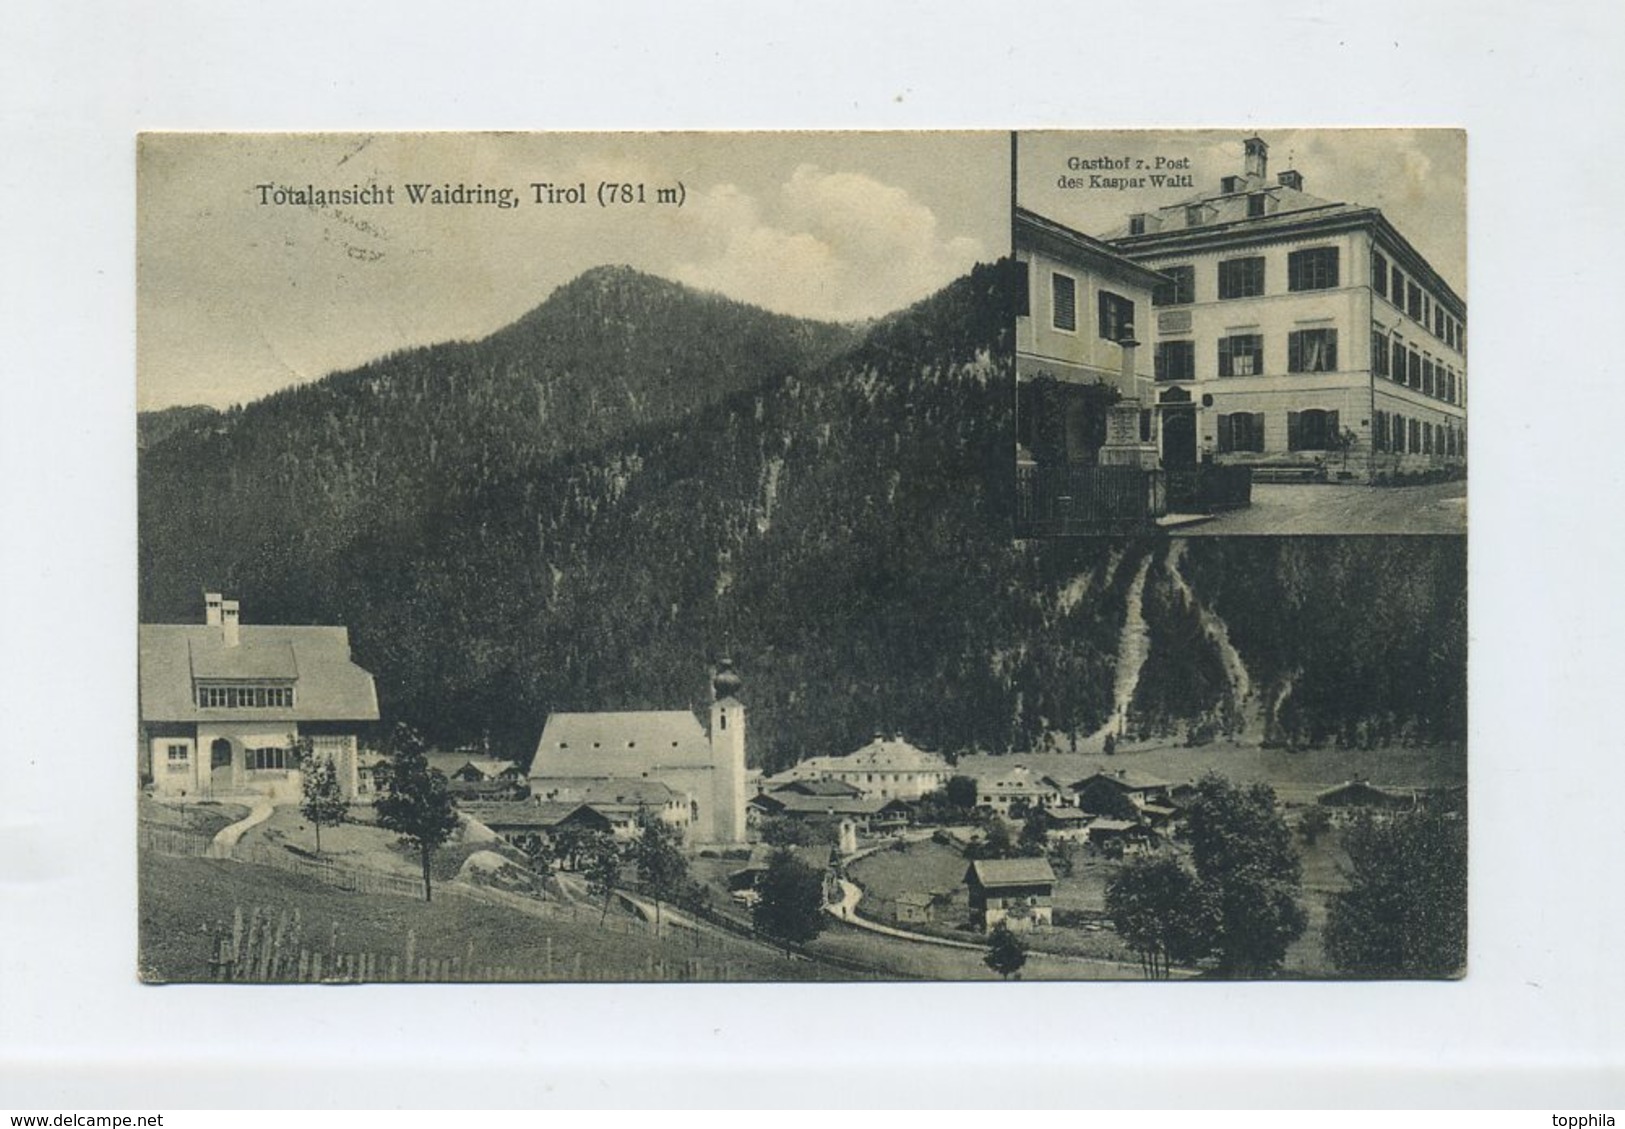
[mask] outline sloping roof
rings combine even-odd
[[[1147,235],[1176,233],[1226,225],[1245,224],[1251,229],[1267,229],[1307,218],[1364,211],[1359,205],[1328,200],[1265,178],[1236,175],[1236,186],[1232,191],[1212,190],[1197,192],[1174,203],[1154,209],[1161,225],[1155,229],[1148,228]],[[1249,215],[1249,199],[1259,193],[1267,198],[1265,216]],[[1126,221],[1103,235],[1104,240],[1117,241],[1130,236],[1130,223]],[[1202,208],[1201,224],[1191,225],[1186,222],[1185,209],[1198,205]]]
[[[979,860],[971,864],[967,872],[967,881],[974,875],[977,884],[984,888],[994,888],[1004,886],[1021,886],[1037,884],[1053,884],[1057,879],[1048,861],[1042,858],[1016,858],[995,860]]]
[[[1140,827],[1137,821],[1102,818],[1096,820],[1090,824],[1088,829],[1091,834],[1097,831],[1114,832],[1128,831]]]
[[[340,626],[240,625],[238,646],[227,647],[220,626],[197,624],[142,624],[138,633],[140,705],[142,721],[361,721],[376,721],[380,715],[373,676],[352,661],[347,628]],[[194,678],[224,681],[272,681],[293,683],[294,706],[232,709],[196,706]]]
[[[814,758],[821,766],[837,771],[946,772],[950,767],[944,757],[918,748],[903,739],[877,737],[862,748],[842,757]]]
[[[834,850],[833,846],[821,844],[790,846],[786,848],[766,843],[758,843],[752,849],[748,860],[743,868],[732,873],[737,874],[767,869],[774,854],[785,848],[800,861],[817,871],[823,871],[829,867]]]
[[[1077,790],[1097,778],[1104,779],[1125,791],[1163,789],[1170,787],[1170,782],[1141,771],[1129,769],[1112,772],[1102,769],[1076,782],[1071,787]]]
[[[494,778],[509,770],[516,768],[513,762],[488,757],[472,756],[466,753],[436,753],[426,754],[429,766],[438,770],[449,778],[466,768],[472,767],[484,778],[489,779]]]
[[[597,713],[554,713],[548,717],[529,771],[532,777],[607,776],[635,776],[665,768],[711,767],[712,757],[709,738],[694,715],[687,711],[629,711]]]
[[[1014,244],[1018,252],[1037,251],[1068,263],[1122,279],[1149,289],[1162,280],[1161,275],[1124,255],[1105,242],[1024,208],[1017,207],[1014,212]]]
[[[1086,823],[1092,818],[1090,814],[1075,808],[1060,807],[1041,809],[1044,817],[1050,821],[1068,823]]]
[[[776,793],[789,792],[808,796],[853,797],[861,795],[861,789],[846,781],[834,779],[814,779],[810,780],[793,780],[776,785],[772,790]]]
[[[1331,805],[1341,802],[1354,803],[1362,801],[1388,805],[1409,803],[1411,799],[1411,794],[1404,790],[1381,787],[1362,780],[1351,780],[1319,792],[1316,797],[1317,803]]]
[[[847,815],[873,815],[899,801],[878,797],[848,796],[809,796],[791,792],[776,792],[770,798],[779,801],[783,812],[794,815],[815,815],[824,814]]]
[[[574,812],[587,805],[577,802],[552,802],[536,803],[525,801],[477,803],[458,802],[459,811],[493,829],[518,828],[544,830],[553,828]]]
[[[659,807],[681,799],[681,795],[663,782],[653,779],[621,777],[533,777],[529,781],[532,794],[545,800],[550,798],[562,802],[581,802],[599,806],[638,806]]]
[[[977,754],[960,757],[954,770],[955,774],[969,777],[979,782],[1008,776],[1015,769],[1024,768],[1037,779],[1049,781],[1063,787],[1086,776],[1100,767],[1098,757],[1084,754],[1032,753],[1034,752],[999,755]]]

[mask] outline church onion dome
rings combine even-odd
[[[731,697],[737,698],[743,686],[743,680],[733,669],[732,659],[725,658],[720,660],[718,670],[713,680],[714,698],[719,701]]]

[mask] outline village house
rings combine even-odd
[[[1170,815],[1174,812],[1169,803],[1170,783],[1150,774],[1131,769],[1119,769],[1114,772],[1101,770],[1071,784],[1069,788],[1085,811],[1090,810],[1084,799],[1098,788],[1111,790],[1121,795],[1142,812],[1149,804],[1162,808]]]
[[[607,829],[619,839],[628,840],[638,835],[641,820],[658,818],[686,838],[691,830],[692,802],[687,794],[677,792],[663,781],[646,778],[609,777],[603,778],[533,776],[529,779],[530,803],[537,805],[569,804],[589,808],[604,820]],[[522,801],[513,806],[524,807]]]
[[[1087,828],[1087,840],[1090,845],[1109,857],[1123,857],[1147,853],[1153,849],[1157,842],[1156,832],[1138,820],[1100,818],[1092,821]]]
[[[530,768],[529,787],[534,797],[551,800],[585,796],[596,785],[600,790],[594,806],[619,802],[606,798],[609,791],[627,795],[626,781],[640,781],[663,785],[685,811],[681,820],[663,799],[658,802],[662,817],[686,828],[688,845],[743,843],[746,839],[745,708],[738,697],[743,682],[725,659],[714,678],[709,734],[689,711],[640,711],[589,713],[554,713],[547,719]]]
[[[1013,931],[1026,931],[1052,925],[1052,900],[1056,877],[1048,861],[1040,857],[974,861],[968,867],[963,880],[967,888],[972,925],[989,932],[1002,922]]]
[[[439,753],[433,752],[427,755],[428,764],[447,778],[452,794],[460,798],[503,799],[521,799],[527,794],[526,775],[515,762],[464,752]]]
[[[763,783],[770,790],[789,782],[820,779],[840,781],[856,787],[865,797],[915,799],[944,786],[953,771],[944,757],[917,748],[900,737],[887,737],[877,734],[871,742],[853,753],[842,756],[821,756],[809,758]]]
[[[1062,803],[1065,790],[1050,777],[1036,772],[1018,763],[1002,774],[988,774],[977,776],[977,806],[990,810],[1002,816],[1010,816],[1013,807],[1022,812],[1056,806]]]
[[[842,894],[834,868],[835,851],[831,845],[819,845],[782,847],[758,843],[752,848],[748,861],[741,867],[728,875],[728,888],[737,900],[750,900],[770,867],[773,857],[781,850],[786,851],[820,876],[823,886],[823,898],[825,902],[837,902]]]
[[[1316,804],[1324,807],[1349,810],[1360,809],[1378,811],[1410,810],[1418,807],[1418,800],[1413,791],[1406,789],[1391,789],[1378,787],[1362,779],[1355,779],[1319,792],[1316,797]]]
[[[838,830],[844,824],[850,824],[854,831],[872,835],[897,831],[907,827],[912,819],[912,808],[905,800],[863,796],[806,795],[796,791],[781,788],[773,792],[759,794],[748,803],[757,824],[764,818],[777,818]]]
[[[1038,820],[1050,839],[1077,842],[1086,840],[1088,829],[1094,817],[1074,807],[1056,805],[1037,809],[1029,818]]]
[[[544,842],[555,842],[563,826],[574,826],[593,832],[614,833],[614,821],[585,803],[564,801],[522,802],[500,801],[459,801],[458,810],[464,817],[485,827],[511,845],[531,853]]]
[[[298,741],[308,738],[313,756],[332,759],[344,797],[354,798],[358,791],[358,737],[380,719],[374,677],[352,660],[347,627],[339,626],[241,624],[239,603],[217,593],[205,593],[202,624],[141,624],[138,633],[140,742],[139,776],[158,798],[176,800],[267,798],[275,802],[297,802],[302,789]]]
[[[1311,195],[1301,172],[1293,168],[1268,177],[1268,144],[1256,135],[1244,140],[1241,170],[1188,199],[1130,216],[1124,225],[1102,235],[1116,253],[1163,276],[1139,336],[1151,343],[1164,467],[1202,462],[1253,467],[1256,480],[1323,477],[1364,481],[1419,471],[1463,467],[1466,460],[1466,306],[1456,290],[1377,209]]]

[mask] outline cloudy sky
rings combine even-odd
[[[822,134],[622,134],[146,135],[138,160],[138,406],[144,410],[194,402],[226,407],[408,346],[482,336],[518,318],[584,269],[619,262],[787,314],[843,320],[884,314],[925,296],[970,268],[1009,252],[1007,133],[847,133]],[[395,204],[312,207],[261,203],[261,184],[295,187],[395,186]],[[407,183],[514,188],[519,207],[410,205]],[[594,197],[604,181],[643,184],[651,201],[658,187],[683,186],[684,204],[600,207]],[[587,184],[588,204],[537,205],[531,183]]]
[[[1464,299],[1467,295],[1466,234],[1466,135],[1456,130],[1262,130],[1258,132],[1268,145],[1268,177],[1273,184],[1279,172],[1293,168],[1303,174],[1305,191],[1330,201],[1377,206]],[[1019,204],[1094,236],[1126,225],[1128,214],[1176,203],[1199,192],[1217,192],[1221,177],[1243,172],[1243,142],[1252,131],[1026,132],[1019,137],[1017,170]],[[1126,190],[1060,187],[1060,176],[1089,177],[1089,172],[1069,172],[1066,166],[1071,157],[1126,156],[1132,159],[1190,158],[1196,188]],[[1104,176],[1136,175],[1103,171]]]

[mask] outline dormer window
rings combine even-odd
[[[1129,235],[1144,235],[1146,227],[1146,219],[1144,214],[1137,214],[1130,217],[1129,230]]]
[[[1253,193],[1248,196],[1248,218],[1258,218],[1265,216],[1266,198],[1263,193]]]
[[[1185,219],[1186,225],[1192,227],[1201,225],[1204,219],[1203,208],[1201,204],[1192,204],[1185,207]]]
[[[196,705],[201,708],[249,709],[292,708],[294,704],[294,690],[292,686],[245,685],[220,684],[198,684],[195,688]]]

